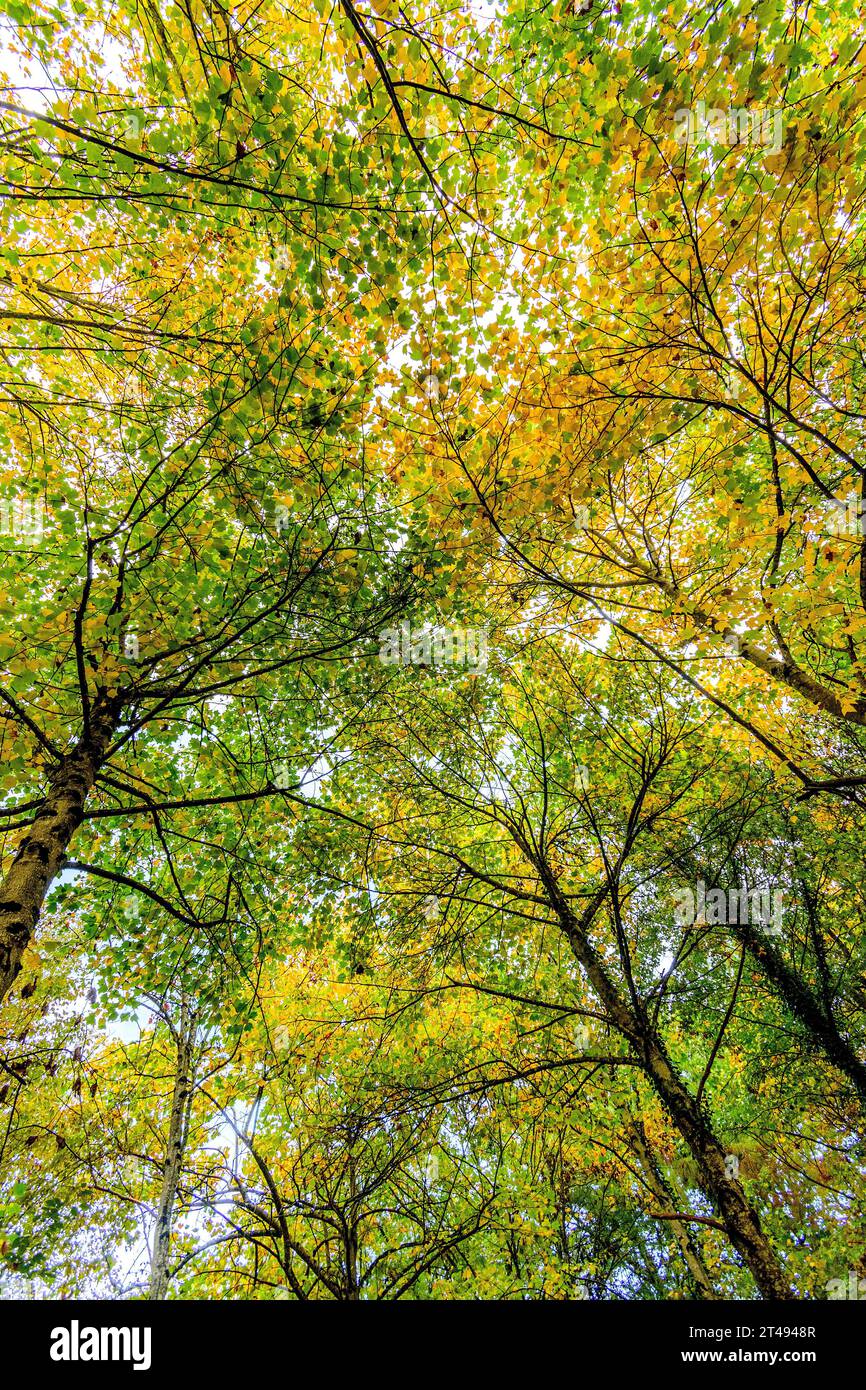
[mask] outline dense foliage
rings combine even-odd
[[[0,91],[0,779],[0,1284],[8,1295],[270,1299],[842,1298],[866,1276],[866,968],[862,852],[866,820],[866,222],[866,33],[854,3],[458,0],[449,8],[347,0],[298,12],[276,1],[8,0]]]

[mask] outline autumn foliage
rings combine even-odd
[[[0,68],[0,664],[0,1286],[41,1296],[260,1299],[822,1299],[865,1271],[866,975],[862,851],[866,823],[865,30],[853,4],[497,3],[311,5],[12,0]]]

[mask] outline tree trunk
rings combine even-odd
[[[117,725],[117,710],[110,702],[94,704],[89,732],[60,763],[50,779],[48,792],[31,825],[24,834],[8,872],[0,887],[0,1001],[6,996],[21,968],[21,958],[31,939],[47,893],[62,864],[68,845],[84,814],[84,806]]]
[[[614,1027],[628,1041],[641,1060],[646,1075],[698,1164],[702,1189],[718,1211],[727,1234],[749,1268],[763,1297],[792,1300],[794,1295],[739,1181],[728,1175],[725,1150],[715,1136],[704,1108],[695,1100],[673,1067],[660,1036],[643,1013],[639,1012],[620,995],[598,953],[590,943],[583,922],[578,921],[546,862],[534,862],[555,914],[578,962],[583,966]],[[590,921],[605,894],[600,892],[583,917]]]
[[[687,1224],[681,1220],[672,1217],[663,1224],[669,1225],[691,1277],[698,1295],[702,1299],[713,1300],[718,1298],[698,1246]],[[630,1145],[639,1161],[649,1187],[663,1211],[667,1206],[673,1211],[677,1210],[676,1198],[666,1181],[656,1162],[645,1133],[643,1123],[639,1121],[632,1127],[629,1136]]]
[[[857,1093],[861,1105],[866,1111],[866,1065],[852,1044],[841,1032],[832,1012],[832,1002],[828,997],[823,999],[798,971],[791,967],[766,933],[754,923],[747,921],[735,925],[734,934],[744,945],[771,988],[786,1005],[794,1017],[809,1034],[816,1047],[822,1051],[831,1064],[846,1076]],[[820,942],[819,927],[815,921],[813,942]],[[700,865],[693,864],[694,871],[699,877],[701,870]]]
[[[177,1057],[168,1138],[163,1169],[163,1180],[158,1204],[151,1262],[151,1277],[148,1295],[149,1300],[164,1300],[168,1286],[172,1220],[186,1142],[189,1116],[193,1094],[193,1057],[196,1029],[195,1018],[188,1020],[184,1013],[176,1039]]]
[[[857,698],[849,707],[831,690],[822,685],[812,674],[797,665],[788,652],[781,658],[773,655],[757,644],[737,633],[723,617],[717,617],[699,606],[688,601],[688,596],[675,581],[668,578],[658,569],[634,559],[630,560],[626,557],[625,563],[633,570],[637,570],[658,587],[670,602],[681,604],[690,618],[706,632],[724,638],[736,638],[738,655],[773,679],[782,683],[828,714],[845,722],[866,725],[866,698]]]
[[[736,930],[764,975],[801,1025],[805,1028],[830,1062],[847,1077],[856,1091],[861,1104],[866,1108],[866,1064],[860,1058],[851,1043],[842,1035],[829,1009],[825,1009],[812,989],[787,964],[782,956],[752,924],[741,924]]]
[[[349,1178],[350,1201],[344,1215],[344,1242],[346,1265],[346,1273],[347,1301],[360,1301],[359,1276],[360,1278],[357,1209],[357,1177],[353,1146],[350,1141],[347,1155]]]

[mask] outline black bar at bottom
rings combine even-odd
[[[566,1366],[569,1381],[586,1383],[602,1374],[672,1377],[679,1383],[700,1383],[712,1370],[730,1374],[759,1368],[768,1386],[804,1371],[823,1377],[861,1365],[866,1300],[788,1303],[511,1302],[369,1303],[347,1307],[331,1303],[245,1302],[0,1302],[0,1333],[14,1364],[44,1385],[160,1381],[168,1386],[194,1379],[202,1390],[225,1386],[232,1377],[257,1378],[279,1376],[280,1385],[347,1375],[375,1380],[444,1380],[444,1390],[482,1373],[486,1384],[499,1375],[510,1386],[531,1366],[533,1385],[550,1373],[559,1385]]]

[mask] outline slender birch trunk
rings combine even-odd
[[[168,1137],[163,1172],[163,1179],[158,1203],[151,1261],[151,1276],[148,1294],[149,1300],[163,1300],[166,1296],[169,1279],[169,1259],[171,1243],[173,1213],[180,1179],[194,1087],[194,1054],[196,1031],[195,1015],[188,1016],[184,1010],[180,1028],[176,1035],[176,1063]]]

